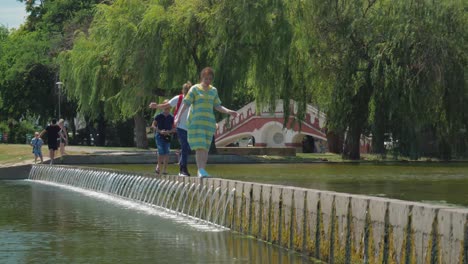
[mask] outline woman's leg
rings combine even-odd
[[[208,157],[208,150],[211,144],[213,134],[210,134],[209,131],[205,131],[205,133],[204,138],[196,138],[197,140],[193,141],[197,143],[192,144],[192,142],[189,144],[193,147],[196,147],[193,145],[197,145],[196,152],[196,159],[198,170],[198,176],[202,177],[206,177],[209,176],[205,169],[207,163]],[[190,140],[190,135],[191,131],[189,129],[189,142]]]
[[[206,143],[205,143],[206,148],[201,149],[200,154],[200,165],[203,170],[207,167],[206,166],[208,158],[209,150],[211,143],[212,143],[213,135],[211,134],[212,135],[207,135],[206,139]]]
[[[196,152],[195,156],[196,160],[197,166],[198,169],[202,169],[205,167],[203,166],[202,168],[202,149],[197,149]]]
[[[204,170],[206,166],[208,155],[208,150],[204,149],[197,149],[196,152],[196,158],[197,166],[200,171],[200,169]]]
[[[207,149],[203,149],[202,152],[202,162],[201,164],[203,168],[206,168],[206,166],[208,158],[208,151]]]
[[[61,156],[64,156],[65,150],[65,145],[62,141],[60,144],[60,150]]]
[[[177,133],[181,147],[180,159],[179,163],[180,167],[180,171],[183,172],[188,173],[187,166],[187,162],[190,151],[190,147],[187,138],[187,131],[183,129],[177,128]]]

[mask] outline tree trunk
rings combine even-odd
[[[106,122],[103,114],[100,114],[97,121],[98,122],[97,127],[97,132],[99,135],[97,138],[96,146],[105,146],[106,136]]]
[[[373,134],[372,141],[372,145],[373,153],[382,155],[384,158],[386,155],[386,151],[384,143],[384,140],[385,138],[383,133],[380,132],[378,133]]]
[[[101,102],[99,106],[99,112],[97,120],[97,133],[98,135],[96,139],[96,145],[99,146],[105,146],[106,136],[106,122],[104,114],[104,104]]]
[[[86,123],[85,131],[85,135],[84,139],[86,140],[86,145],[90,146],[92,145],[91,138],[91,134],[92,132],[90,127],[92,126],[91,122],[89,117],[85,116],[85,125]]]
[[[326,135],[327,139],[328,148],[329,152],[337,154],[341,154],[343,151],[343,135],[332,131],[328,131]]]
[[[382,155],[384,158],[386,154],[385,143],[384,145],[385,139],[385,131],[386,133],[385,126],[385,120],[379,116],[376,115],[376,118],[374,122],[374,128],[372,136],[372,145],[373,153]]]
[[[353,160],[359,160],[360,158],[360,141],[361,133],[362,129],[358,126],[350,126],[350,127],[346,135],[345,144],[343,154],[343,158]]]
[[[369,61],[365,75],[365,82],[360,88],[357,93],[353,96],[352,101],[351,111],[348,120],[348,130],[346,134],[345,145],[343,153],[343,158],[347,159],[356,160],[360,160],[360,140],[363,129],[368,119],[369,111],[369,104],[373,89],[372,83],[370,75],[373,64]]]
[[[148,142],[146,132],[146,122],[142,113],[138,112],[134,117],[134,127],[135,143],[137,148],[147,149],[148,147]]]
[[[74,116],[69,123],[70,129],[71,127],[72,135],[72,140],[69,140],[68,144],[77,144],[76,131],[75,120],[76,116],[75,114],[75,118]]]

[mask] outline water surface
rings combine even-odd
[[[58,187],[30,181],[0,181],[0,263],[309,263],[298,255],[253,239],[173,215],[158,209],[105,195],[89,192],[75,192]]]
[[[309,163],[306,164],[208,164],[207,169],[212,176],[228,179],[284,185],[358,194],[386,197],[405,200],[425,202],[437,204],[448,204],[468,207],[468,163],[431,163],[389,164],[376,164],[364,163],[358,164],[342,163],[338,164],[320,163]],[[102,167],[133,171],[154,172],[154,165],[139,164],[131,165],[98,165]],[[169,172],[173,174],[177,173],[177,165],[170,165]],[[192,164],[189,169],[193,173],[197,170]]]

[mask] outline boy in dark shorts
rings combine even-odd
[[[50,164],[53,164],[54,156],[55,156],[55,152],[58,148],[58,144],[60,127],[57,125],[57,121],[55,118],[51,120],[51,124],[50,124],[40,133],[40,137],[42,137],[46,132],[48,136],[48,146],[49,150]]]
[[[158,153],[158,163],[156,169],[156,174],[160,174],[161,171],[163,174],[167,174],[167,166],[169,157],[170,149],[171,134],[175,132],[175,129],[173,125],[174,121],[174,117],[170,113],[170,106],[163,109],[163,112],[155,116],[152,126],[155,132],[155,140],[157,145]],[[164,103],[168,103],[168,100],[165,100]]]

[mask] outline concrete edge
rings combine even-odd
[[[15,166],[7,167],[1,167],[0,170],[0,180],[14,180],[27,179],[32,166],[31,164],[28,164],[24,165]]]

